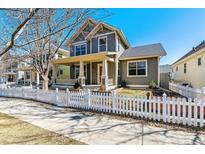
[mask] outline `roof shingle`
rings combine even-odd
[[[162,43],[155,43],[157,44],[142,45],[144,46],[131,47],[124,51],[120,57],[120,60],[127,58],[133,58],[146,57],[150,56],[148,57],[160,56],[164,56],[166,55],[166,51],[165,50],[161,44]]]

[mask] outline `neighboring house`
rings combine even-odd
[[[0,83],[12,83],[16,82],[17,74],[16,70],[17,66],[17,62],[13,60],[10,59],[10,55],[8,52],[7,55],[6,53],[2,59],[1,58],[0,65]]]
[[[37,73],[33,67],[28,64],[29,63],[34,59],[26,58],[27,59],[23,61],[25,62],[18,62],[18,66],[16,70],[17,70],[17,83],[21,85],[37,85],[42,84],[43,80],[41,76]],[[56,76],[56,80],[59,81],[65,80],[65,79],[69,78],[70,71],[68,67],[66,66],[58,66],[60,67],[56,67],[56,73],[55,71]],[[58,53],[55,55],[55,59],[68,57],[69,56],[69,52],[68,51],[61,48],[60,48]],[[54,66],[51,66],[48,77],[49,77],[50,81],[55,82],[53,78],[53,71],[52,71]],[[47,60],[47,56],[49,56],[45,53],[44,55],[43,53],[43,59],[45,62],[46,64]]]
[[[70,75],[67,81],[67,84],[72,85],[78,80],[82,86],[87,87],[97,87],[101,86],[103,89],[107,90],[118,86],[122,80],[126,82],[128,86],[133,87],[148,87],[149,83],[153,80],[159,85],[160,79],[159,71],[159,67],[160,57],[167,55],[164,49],[160,43],[135,47],[131,48],[127,39],[121,30],[115,27],[103,22],[97,22],[89,18],[74,35],[68,42],[68,46],[70,49],[70,57],[53,60],[53,65],[55,66],[53,72],[56,72],[55,68],[61,65],[68,66],[70,67]],[[56,79],[55,74],[53,74],[55,79]]]
[[[172,71],[171,65],[167,64],[165,65],[161,65],[160,68],[160,87],[168,89],[169,87],[169,83],[171,79],[171,75]]]
[[[195,47],[190,51],[178,60],[173,64],[172,65],[172,78],[175,83],[185,84],[189,84],[193,87],[196,88],[200,88],[205,87],[205,41],[204,41],[199,44],[199,45]]]

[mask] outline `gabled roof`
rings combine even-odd
[[[69,40],[68,43],[72,42],[72,41],[78,37],[80,33],[84,30],[89,23],[95,24],[96,26],[97,22],[96,21],[90,18],[86,20],[76,32]]]
[[[193,47],[191,51],[190,51],[179,59],[175,62],[171,65],[173,65],[179,62],[192,55],[198,52],[202,49],[205,48],[205,41],[202,41],[200,44],[195,47]]]
[[[96,34],[98,30],[103,26],[117,33],[120,37],[122,41],[123,41],[127,48],[130,46],[128,41],[124,34],[123,33],[121,29],[120,31],[120,29],[103,22],[101,22],[97,24],[93,29],[86,37],[86,39],[88,39],[93,36],[94,36],[95,32]]]
[[[145,57],[153,57],[164,56],[166,55],[166,51],[165,50],[161,44],[162,43],[155,43],[157,44],[143,45],[144,46],[131,47],[124,51],[120,57],[119,59],[121,60],[126,59],[138,58]]]
[[[80,28],[71,38],[72,39],[69,39],[68,43],[70,43],[79,36],[80,33],[85,29],[88,24],[89,23],[93,23],[95,26],[91,31],[86,37],[85,39],[88,39],[96,33],[101,26],[104,26],[109,29],[115,32],[119,35],[121,39],[124,43],[127,48],[130,46],[128,41],[124,34],[123,33],[121,29],[120,31],[120,29],[110,25],[106,23],[102,22],[96,23],[98,22],[94,20],[89,18],[90,19],[88,19],[84,22]]]

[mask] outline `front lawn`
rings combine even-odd
[[[49,145],[61,145],[76,144],[78,145],[83,143],[64,136],[47,130],[33,125],[15,118],[7,115],[5,114],[0,113],[0,144],[18,144],[22,145],[27,144],[32,145],[36,144]]]
[[[162,93],[167,93],[165,94],[169,97],[182,97],[182,96],[176,93],[172,92],[169,90],[163,90],[158,88],[154,89],[147,88],[145,89],[138,89],[126,88],[122,88],[117,90],[118,95],[122,95],[135,96],[146,96],[148,92],[151,96],[160,96],[160,97],[164,94]]]
[[[143,96],[141,95],[145,96],[148,92],[151,92],[151,90],[149,90],[141,89],[143,90],[139,89],[133,89],[127,88],[123,88],[121,89],[117,92],[119,96],[120,95],[123,95],[134,96],[138,95]]]

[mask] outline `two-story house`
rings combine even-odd
[[[70,49],[70,56],[66,58],[60,58],[53,61],[54,66],[64,65],[69,66],[70,73],[70,77],[67,84],[71,85],[78,80],[82,86],[102,86],[105,90],[113,88],[118,86],[121,81],[125,81],[128,86],[139,87],[147,87],[150,81],[154,80],[158,85],[160,80],[159,69],[159,65],[160,57],[166,55],[165,51],[161,44],[154,44],[135,47],[131,48],[129,43],[123,32],[119,29],[106,23],[102,22],[98,22],[92,19],[88,19],[73,36],[72,38],[68,40],[68,46]]]

